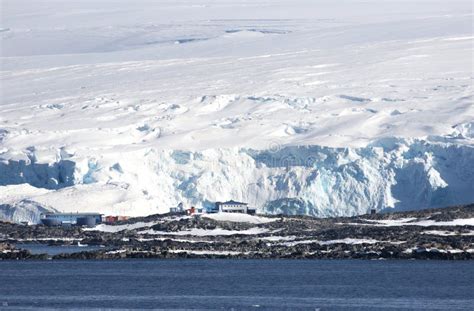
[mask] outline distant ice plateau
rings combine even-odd
[[[474,202],[474,119],[472,6],[470,1],[398,1],[352,0],[339,3],[324,0],[234,1],[132,1],[115,0],[98,2],[48,0],[31,3],[24,0],[4,0],[1,28],[0,175],[0,218],[37,222],[41,210],[88,211],[135,216],[164,212],[180,203],[208,207],[215,201],[233,199],[248,202],[261,212],[331,216],[348,216],[366,213],[372,208],[406,210]]]

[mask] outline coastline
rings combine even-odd
[[[469,205],[409,212],[403,212],[351,217],[322,219],[305,216],[263,215],[255,216],[228,214],[193,215],[173,214],[155,215],[127,220],[113,225],[102,224],[93,228],[75,227],[48,227],[40,225],[27,226],[9,223],[0,223],[0,260],[88,260],[151,259],[307,259],[315,260],[328,259],[382,259],[405,260],[411,259],[430,260],[474,260],[474,204]],[[55,254],[48,253],[53,247]]]

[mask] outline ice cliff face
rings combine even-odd
[[[405,210],[474,202],[474,147],[421,140],[384,139],[364,148],[332,148],[316,146],[276,147],[269,150],[236,149],[213,149],[197,152],[152,149],[122,154],[111,161],[106,156],[74,162],[74,158],[42,165],[32,162],[4,162],[0,167],[0,184],[5,185],[28,183],[34,186],[57,190],[36,196],[27,196],[29,201],[62,210],[70,204],[71,191],[80,193],[74,200],[80,200],[81,194],[90,197],[92,188],[103,193],[85,207],[74,201],[72,209],[119,211],[126,214],[145,214],[155,212],[164,212],[181,202],[187,205],[211,207],[213,202],[231,199],[245,201],[258,208],[259,212],[312,215],[317,216],[348,216],[366,213],[372,208],[379,210],[390,208]],[[107,193],[112,192],[118,200],[107,201]]]

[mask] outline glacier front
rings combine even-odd
[[[312,215],[322,217],[365,214],[373,208],[380,210],[391,208],[406,210],[474,202],[474,148],[450,143],[400,139],[379,141],[365,148],[335,148],[316,146],[290,146],[265,150],[243,149],[212,149],[201,151],[186,151],[150,149],[126,152],[77,162],[74,171],[65,174],[63,160],[50,164],[46,170],[32,162],[23,161],[24,165],[0,164],[0,183],[3,195],[15,191],[13,204],[20,202],[35,202],[37,207],[68,211],[99,210],[105,213],[135,215],[141,215],[168,211],[169,207],[176,206],[181,202],[188,206],[211,208],[214,202],[232,198],[247,202],[258,208],[259,212]],[[47,188],[38,193],[37,188]]]

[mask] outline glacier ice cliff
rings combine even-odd
[[[104,154],[91,157],[75,157],[50,163],[35,163],[34,158],[22,162],[2,160],[0,167],[0,184],[6,193],[11,185],[27,183],[37,188],[54,189],[37,196],[23,196],[12,203],[0,206],[5,218],[12,214],[11,208],[14,204],[23,208],[16,220],[23,214],[29,220],[36,220],[35,216],[27,215],[28,206],[34,206],[33,211],[39,211],[43,208],[72,211],[83,210],[136,215],[164,212],[182,202],[186,205],[202,206],[208,208],[216,201],[232,199],[248,202],[261,212],[310,215],[324,217],[364,214],[373,208],[380,210],[388,209],[409,210],[474,202],[474,148],[470,145],[464,145],[415,139],[387,138],[379,140],[364,148],[333,148],[317,146],[285,146],[262,150],[236,148],[189,151],[147,149],[117,154]],[[100,193],[94,197],[91,193],[91,188]],[[82,206],[79,201],[88,201]]]
[[[68,160],[62,160],[52,163],[38,163],[34,160],[10,160],[0,161],[0,186],[6,186],[4,185],[27,183],[35,187],[51,189],[57,189],[74,185],[75,162]]]

